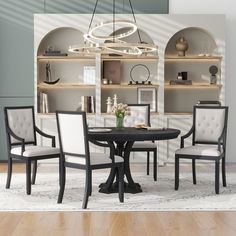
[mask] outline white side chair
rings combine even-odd
[[[102,153],[90,153],[89,146],[88,134],[86,118],[86,112],[75,112],[57,111],[56,114],[59,137],[61,157],[60,158],[60,189],[58,199],[58,203],[62,203],[64,193],[66,178],[66,167],[81,169],[85,170],[86,172],[85,190],[82,208],[85,209],[87,208],[88,200],[92,193],[92,171],[96,169],[113,168],[118,168],[119,194],[119,198],[120,202],[124,202],[124,173],[123,158],[119,156],[114,155],[115,151],[115,148],[112,142],[102,143],[93,141],[94,144],[105,147],[110,147],[110,155]]]
[[[60,154],[60,149],[55,147],[55,136],[48,135],[37,128],[35,124],[34,111],[34,106],[22,106],[18,107],[4,107],[5,121],[6,131],[8,150],[8,174],[7,179],[6,188],[10,188],[11,179],[12,173],[12,159],[15,159],[26,162],[26,191],[28,195],[31,194],[31,184],[35,184],[36,175],[37,169],[37,160],[47,159],[52,158],[59,158]],[[52,146],[37,146],[36,133],[41,135],[52,140]],[[32,182],[31,179],[31,165],[32,161],[34,165],[33,171]]]
[[[193,183],[196,184],[196,177],[195,160],[199,159],[202,160],[208,160],[215,161],[215,190],[216,194],[219,194],[219,170],[220,160],[222,160],[222,172],[223,186],[226,187],[225,159],[226,151],[227,120],[228,118],[228,107],[224,106],[205,106],[198,105],[194,106],[193,115],[193,125],[189,132],[185,135],[181,137],[181,142],[180,149],[176,150],[175,155],[175,190],[178,190],[179,186],[179,159],[182,158],[188,159],[192,159],[192,163]],[[184,147],[184,139],[188,138],[192,134],[192,146]]]
[[[124,121],[124,126],[127,127],[134,127],[138,124],[143,124],[147,126],[150,126],[150,105],[148,104],[128,104],[130,114],[129,116],[125,116]],[[133,145],[131,152],[146,152],[147,154],[147,175],[149,175],[150,151],[151,152],[153,152],[153,177],[155,182],[157,179],[157,147],[155,143],[150,141],[136,141]]]

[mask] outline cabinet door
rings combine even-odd
[[[1,108],[0,125],[0,160],[7,160],[7,148],[6,135],[5,128],[4,115],[3,108],[6,106],[13,106],[33,105],[33,97],[31,98],[0,98],[0,110]]]

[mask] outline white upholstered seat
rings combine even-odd
[[[96,165],[108,163],[112,163],[112,161],[110,157],[110,155],[102,153],[90,153],[90,165]],[[67,162],[69,162],[77,164],[85,165],[86,163],[86,159],[81,157],[77,157],[66,155],[65,154],[65,158]],[[119,156],[115,155],[114,158],[114,163],[123,162],[123,158]]]
[[[25,149],[24,153],[23,151],[23,156],[28,157],[42,156],[46,155],[57,154],[61,151],[59,150],[61,149],[47,146],[26,146]],[[11,149],[11,154],[17,155],[21,155],[21,152],[22,148],[20,147],[16,147]]]
[[[133,144],[132,148],[156,148],[157,146],[154,142],[148,141],[137,141]]]
[[[221,155],[223,152],[223,150],[219,151],[217,146],[215,145],[202,145],[204,146],[198,145],[194,145],[196,146],[191,146],[183,148],[176,150],[176,152],[175,153],[179,155],[188,155],[193,156],[191,155],[202,156],[212,156],[216,157]]]

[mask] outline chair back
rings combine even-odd
[[[202,105],[211,106],[221,106],[221,102],[216,100],[199,100],[196,105],[199,105],[204,106]]]
[[[199,106],[194,106],[193,121],[194,124],[193,143],[212,144],[218,144],[218,140],[222,135],[222,142],[226,137],[227,127],[228,111],[228,107],[224,106],[201,106],[197,105]]]
[[[5,122],[7,134],[8,144],[11,145],[18,145],[21,143],[9,133],[9,129],[15,134],[19,137],[24,139],[25,140],[25,144],[36,144],[35,120],[34,115],[34,110],[33,106],[21,106],[17,107],[4,107]]]
[[[87,132],[86,112],[82,112],[56,111],[56,115],[58,131],[59,136],[60,150],[64,157],[69,156],[71,156],[81,158],[85,158],[85,161],[86,165],[90,165],[89,147],[88,143]]]
[[[124,126],[127,127],[134,127],[138,124],[143,124],[149,126],[150,126],[150,104],[128,104],[129,109],[130,113],[130,115],[125,116],[124,121]]]

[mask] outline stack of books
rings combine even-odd
[[[63,53],[59,50],[46,50],[43,55],[44,56],[68,56],[68,54],[67,53]]]
[[[89,113],[95,113],[95,106],[94,97],[92,96],[81,96],[81,110],[86,112]]]
[[[95,66],[84,66],[84,83],[87,84],[95,84]]]
[[[39,112],[42,113],[48,113],[49,111],[48,98],[48,94],[41,92],[39,94]]]

